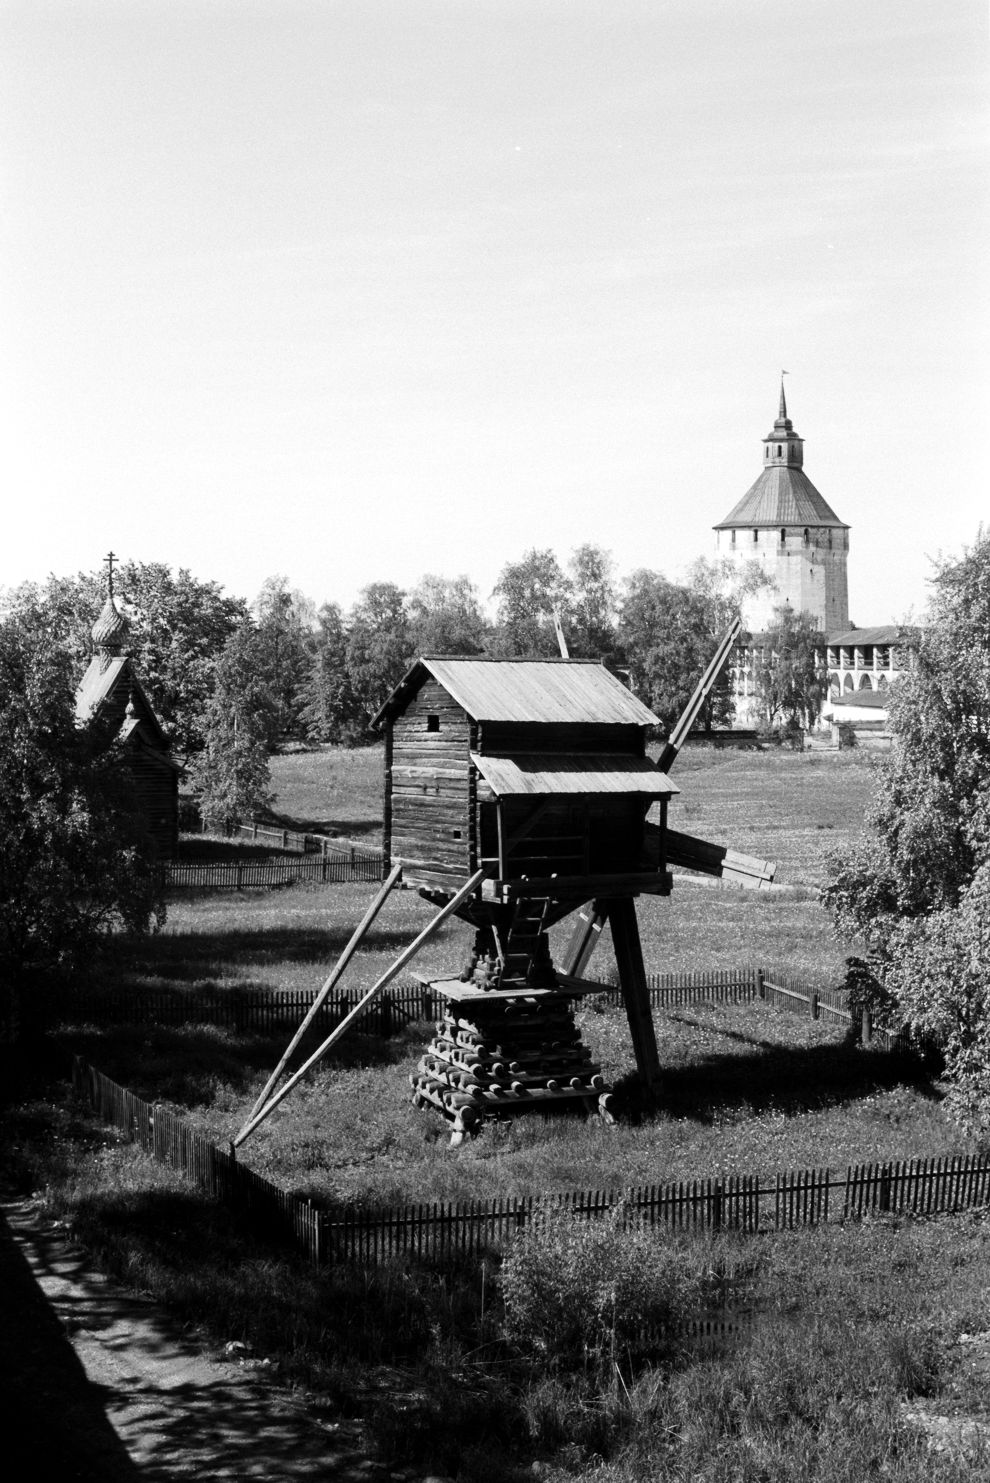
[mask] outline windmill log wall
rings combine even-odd
[[[404,712],[397,716],[391,731],[390,776],[385,780],[390,858],[402,860],[407,884],[432,890],[456,890],[476,868],[477,851],[474,802],[475,787],[470,760],[472,725],[466,713],[436,680],[426,681]]]

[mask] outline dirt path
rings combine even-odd
[[[364,1483],[398,1477],[365,1458],[358,1423],[326,1424],[273,1384],[262,1368],[238,1361],[215,1362],[158,1307],[88,1268],[84,1254],[34,1200],[0,1196],[0,1362],[10,1417],[4,1437],[5,1476],[15,1483],[47,1475],[90,1483],[169,1483],[172,1479],[332,1481],[336,1483]]]

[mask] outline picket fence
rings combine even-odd
[[[32,1010],[34,1028],[53,1028],[59,1023],[84,1021],[99,1026],[126,1023],[174,1026],[191,1023],[210,1024],[241,1032],[265,1032],[296,1027],[315,999],[313,992],[234,988],[217,991],[97,991],[36,1000]],[[817,1019],[826,1016],[850,1027],[853,1019],[841,990],[812,989],[767,968],[747,967],[741,969],[652,975],[647,979],[652,1008],[670,1011],[704,1003],[750,1003],[758,1001]],[[390,987],[365,1009],[354,1025],[358,1033],[388,1037],[412,1022],[437,1019],[444,1009],[441,999],[428,984],[411,978]],[[314,1017],[314,1030],[328,1034],[352,1009],[360,994],[343,990],[329,997]],[[863,1040],[885,1050],[901,1049],[908,1044],[905,1036],[873,1030],[868,1022],[862,1026]],[[622,1007],[622,994],[618,986],[602,982],[599,994],[584,998],[584,1006]]]
[[[770,1178],[743,1175],[639,1187],[623,1191],[604,1190],[450,1203],[421,1203],[386,1211],[351,1208],[321,1209],[282,1190],[220,1148],[171,1111],[147,1103],[76,1056],[73,1067],[74,1088],[103,1121],[142,1146],[159,1161],[192,1178],[208,1195],[230,1204],[245,1214],[254,1228],[287,1240],[314,1263],[353,1262],[372,1265],[399,1257],[446,1261],[500,1250],[520,1232],[553,1210],[590,1220],[613,1214],[625,1226],[664,1226],[678,1230],[774,1231],[887,1214],[935,1215],[990,1205],[990,1156],[959,1155],[850,1166],[844,1176],[825,1168],[778,1173]]]
[[[381,852],[331,847],[318,854],[299,854],[297,858],[277,857],[255,860],[216,862],[172,861],[164,865],[164,880],[167,888],[233,889],[270,888],[298,883],[337,884],[355,881],[377,883],[383,879],[384,864]]]
[[[131,991],[120,989],[50,996],[33,1011],[32,1028],[53,1029],[60,1025],[84,1023],[102,1027],[120,1024],[175,1026],[204,1023],[242,1033],[292,1031],[312,1006],[315,996],[313,992],[239,988],[235,987],[211,992],[202,990]],[[387,1038],[407,1024],[437,1016],[436,996],[411,982],[386,989],[355,1021],[355,1032]],[[360,994],[343,992],[329,997],[313,1017],[312,1031],[327,1034],[351,1011]],[[36,1023],[43,1013],[43,1027]]]

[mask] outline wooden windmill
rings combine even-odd
[[[385,738],[385,851],[391,862],[389,880],[325,987],[328,993],[391,886],[400,878],[440,908],[439,915],[299,1072],[265,1103],[282,1067],[278,1068],[235,1143],[242,1140],[411,958],[441,921],[455,913],[474,928],[473,942],[458,973],[428,982],[446,1007],[412,1083],[415,1102],[434,1106],[452,1120],[455,1142],[486,1117],[569,1103],[597,1108],[609,1117],[609,1092],[574,1023],[574,1002],[602,986],[580,978],[603,924],[610,928],[638,1072],[647,1089],[659,1088],[660,1066],[635,911],[636,896],[669,894],[672,863],[759,887],[772,879],[773,867],[668,829],[669,769],[738,635],[738,622],[730,628],[656,765],[646,754],[647,735],[659,719],[597,661],[421,657],[391,695],[374,722]],[[548,929],[573,912],[580,913],[563,963],[553,964]]]

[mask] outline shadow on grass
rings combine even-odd
[[[223,840],[195,835],[182,837],[177,858],[180,864],[195,863],[202,864],[245,863],[251,861],[261,861],[273,858],[302,860],[308,858],[297,851],[280,849],[269,844],[251,842],[246,839],[234,838]]]
[[[5,1318],[2,1346],[14,1348],[6,1398],[15,1401],[15,1420],[34,1425],[21,1471],[18,1452],[13,1478],[43,1477],[48,1457],[54,1477],[168,1483],[177,1476],[223,1477],[274,1476],[294,1483],[331,1477],[349,1483],[366,1476],[365,1458],[353,1448],[352,1436],[322,1427],[264,1382],[266,1375],[250,1364],[205,1364],[199,1342],[147,1299],[92,1276],[89,1252],[67,1243],[58,1227],[20,1220],[38,1281],[56,1278],[55,1296],[48,1303],[4,1236],[0,1233],[5,1295],[15,1303]],[[140,1279],[195,1331],[205,1321],[219,1339],[244,1323],[237,1284],[237,1263],[271,1269],[271,1250],[241,1236],[218,1208],[190,1196],[145,1192],[89,1197],[76,1210],[78,1232],[111,1272],[131,1283]],[[64,1333],[79,1333],[102,1383],[88,1381]],[[277,1299],[271,1293],[258,1338],[284,1338],[296,1316],[287,1311],[273,1332],[269,1313]],[[19,1438],[17,1426],[5,1438],[5,1461]]]
[[[207,933],[166,933],[145,943],[122,944],[107,951],[103,964],[123,988],[150,974],[157,979],[191,983],[213,978],[220,968],[232,969],[246,965],[271,965],[281,963],[310,963],[329,972],[352,935],[355,924],[349,920],[320,929],[295,925],[229,929]],[[410,943],[417,929],[413,924],[391,927],[375,924],[365,940],[362,950],[388,952],[395,955]],[[314,992],[321,982],[314,976]]]
[[[28,1262],[12,1238],[8,1221],[0,1212],[0,1281],[3,1289],[4,1321],[0,1328],[0,1358],[7,1411],[3,1449],[9,1478],[73,1477],[83,1483],[129,1483],[144,1476],[130,1458],[108,1417],[114,1398],[109,1388],[91,1382],[67,1337],[65,1314],[54,1313]],[[9,1212],[15,1202],[7,1196]]]
[[[934,1101],[942,1100],[921,1060],[914,1055],[868,1051],[846,1043],[798,1048],[763,1044],[754,1045],[750,1053],[713,1055],[691,1065],[664,1070],[660,1100],[663,1111],[710,1123],[729,1108],[744,1107],[757,1113],[770,1108],[789,1113],[812,1111],[863,1098],[897,1086],[911,1086],[917,1093]],[[630,1113],[642,1112],[632,1084],[618,1088],[628,1099]]]
[[[118,1024],[104,1029],[69,1027],[59,1033],[66,1057],[76,1054],[146,1101],[171,1103],[190,1108],[213,1105],[221,1087],[234,1095],[242,1094],[277,1065],[296,1028],[290,1025],[267,1033],[237,1033],[194,1023],[175,1027]],[[418,1051],[425,1039],[424,1028],[410,1027],[390,1040],[349,1031],[314,1069],[312,1075],[319,1076],[321,1066],[338,1068],[392,1066],[407,1060],[414,1046]],[[290,1072],[299,1066],[321,1043],[327,1031],[310,1027],[290,1061]]]
[[[380,848],[383,817],[379,814],[366,818],[343,819],[333,818],[314,818],[306,816],[296,817],[285,814],[273,813],[268,816],[275,826],[297,832],[327,835],[332,839],[338,837],[344,842],[360,839],[370,847]]]

